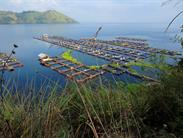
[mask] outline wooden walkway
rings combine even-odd
[[[86,65],[77,63],[73,63],[69,61],[62,58],[56,57],[51,57],[51,60],[47,61],[40,60],[40,62],[42,65],[47,67],[65,76],[69,79],[73,81],[74,81],[79,84],[87,82],[89,80],[91,80],[100,75],[104,74],[104,71],[99,70],[89,69]]]
[[[24,67],[22,66],[24,65],[20,62],[16,60],[18,59],[14,58],[10,58],[8,61],[8,56],[6,54],[2,53],[0,53],[1,57],[0,55],[0,71],[4,70],[7,71],[5,70],[10,71],[11,71],[15,69],[16,68]]]

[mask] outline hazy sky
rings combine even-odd
[[[176,6],[175,7],[175,3],[168,4],[162,7],[162,3],[167,0],[0,0],[0,10],[11,10],[16,11],[37,10],[42,11],[46,10],[53,9],[60,11],[80,22],[107,22],[111,23],[128,22],[136,22],[134,23],[149,22],[166,23],[168,22],[180,11],[183,6],[183,4]]]

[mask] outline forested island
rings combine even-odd
[[[18,13],[19,12],[5,11],[0,11],[0,24],[62,24],[73,23],[77,23],[77,21],[57,11],[53,10],[49,10],[44,12],[34,11],[25,11]]]

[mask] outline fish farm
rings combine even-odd
[[[86,65],[78,63],[74,63],[68,60],[62,59],[64,58],[55,57],[51,57],[47,56],[47,58],[44,58],[40,59],[40,62],[42,65],[47,67],[65,76],[69,79],[74,81],[79,84],[87,81],[93,79],[98,76],[104,74],[104,71],[99,70],[89,69]]]
[[[44,35],[40,37],[35,37],[33,38],[42,41],[61,47],[63,47],[81,52],[86,54],[106,60],[115,66],[107,65],[101,67],[103,68],[98,69],[96,74],[96,69],[94,75],[78,69],[81,65],[76,66],[76,64],[70,61],[69,65],[67,64],[63,64],[63,59],[53,60],[52,59],[51,63],[47,62],[42,62],[41,60],[41,64],[50,68],[68,77],[69,79],[74,80],[79,83],[82,83],[86,81],[99,75],[102,75],[104,71],[114,74],[119,75],[125,73],[126,73],[137,78],[139,78],[143,80],[150,81],[158,82],[156,79],[152,78],[142,75],[140,75],[129,70],[128,65],[129,64],[133,62],[137,62],[143,60],[144,60],[152,56],[153,52],[155,54],[162,54],[170,56],[177,56],[181,55],[178,52],[153,48],[149,47],[147,41],[147,40],[131,38],[121,37],[117,37],[116,40],[106,41],[108,40],[103,40],[83,39],[77,40],[65,38],[64,37],[52,36],[44,36]],[[79,80],[77,79],[76,78],[74,74],[81,76],[77,74],[81,74],[85,76],[85,77]],[[59,69],[61,68],[61,67],[67,68],[68,69],[64,71]],[[52,66],[56,64],[60,64],[57,68]],[[82,68],[88,68],[84,65],[82,65]]]
[[[96,41],[99,43],[103,43],[107,44],[112,45],[123,47],[129,48],[131,49],[143,51],[145,52],[159,54],[157,53],[162,54],[170,56],[181,56],[181,53],[174,51],[172,51],[161,49],[149,47],[147,42],[146,40],[138,39],[140,40],[136,39],[131,39],[123,37],[117,37],[116,40],[100,40]]]
[[[3,70],[12,71],[16,68],[24,67],[23,66],[23,64],[17,60],[17,59],[13,57],[9,57],[8,55],[4,53],[0,53],[0,71],[5,71]]]
[[[107,60],[111,62],[117,63],[121,65],[125,65],[129,63],[129,62],[141,60],[149,58],[152,54],[162,54],[170,56],[180,56],[181,54],[177,52],[161,49],[153,48],[149,47],[145,40],[137,39],[133,39],[120,37],[115,40],[108,41],[106,40],[98,40],[94,41],[90,39],[81,39],[79,40],[67,39],[63,37],[52,36],[50,37],[41,36],[43,37],[35,38],[36,39],[50,43],[55,45],[64,47],[82,52],[93,56]]]
[[[115,63],[119,63],[120,65],[124,65],[130,62],[148,58],[149,56],[150,58],[150,53],[144,52],[142,51],[125,48],[119,47],[116,46],[103,43],[94,42],[83,40],[78,40],[68,39],[61,37],[57,37],[53,36],[44,38],[46,37],[34,38],[43,41],[59,46],[64,47],[78,51],[100,58]]]

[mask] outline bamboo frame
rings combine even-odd
[[[69,79],[76,82],[77,83],[81,84],[93,79],[98,76],[103,74],[104,72],[105,71],[100,71],[92,69],[88,69],[86,65],[77,63],[73,63],[67,60],[65,60],[61,58],[55,57],[50,58],[53,60],[49,61],[46,61],[40,60],[40,63],[44,66],[53,70],[65,76]],[[94,74],[89,72],[92,71],[94,72]],[[52,66],[54,65],[58,65],[56,67]],[[71,64],[66,64],[65,62],[69,63]],[[78,78],[79,75],[82,78]],[[66,69],[61,69],[63,68],[68,68]]]

